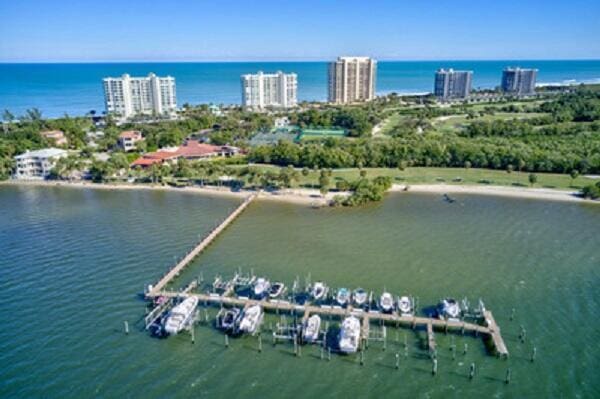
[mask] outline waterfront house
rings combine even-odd
[[[228,157],[240,153],[240,148],[226,145],[222,146],[217,146],[209,144],[201,143],[195,140],[187,140],[182,146],[175,148],[167,148],[145,154],[132,163],[130,167],[138,167],[145,168],[154,164],[175,163],[180,157],[188,160],[198,160],[207,159],[215,157]]]
[[[134,151],[136,148],[136,143],[144,139],[140,131],[130,130],[132,131],[124,131],[119,135],[118,142],[118,146],[126,152],[130,151]]]
[[[59,159],[68,155],[67,151],[56,148],[48,148],[35,151],[28,151],[22,154],[15,156],[16,166],[15,172],[13,176],[15,179],[30,180],[39,180],[47,178]]]
[[[49,131],[44,131],[40,132],[40,135],[55,145],[59,146],[63,146],[68,144],[68,140],[65,136],[63,131],[59,130],[47,130]]]

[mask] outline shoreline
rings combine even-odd
[[[495,196],[517,198],[578,203],[600,204],[600,201],[579,198],[576,191],[571,191],[541,188],[498,186],[485,186],[441,184],[419,184],[407,185],[393,184],[388,193],[400,193],[404,192],[413,193],[444,194],[461,194]],[[109,190],[153,190],[186,193],[242,199],[257,191],[249,190],[232,191],[228,188],[214,186],[174,187],[166,185],[160,185],[121,183],[95,183],[79,181],[30,181],[8,180],[0,182],[0,186],[33,186]],[[325,197],[321,196],[318,189],[293,188],[270,192],[261,190],[258,193],[258,200],[274,201],[319,207],[324,206],[337,195],[346,195],[350,193],[338,192],[329,192]]]

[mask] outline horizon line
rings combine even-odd
[[[328,58],[282,59],[269,58],[263,59],[217,59],[195,60],[161,60],[157,59],[145,60],[136,59],[128,60],[104,60],[100,59],[96,60],[0,60],[0,64],[132,64],[163,63],[277,63],[284,62],[311,63],[330,62],[338,57]],[[510,61],[580,61],[600,61],[600,58],[483,58],[479,59],[475,58],[422,59],[392,58],[386,57],[378,58],[373,56],[369,57],[382,62],[466,62],[470,61],[485,62]]]

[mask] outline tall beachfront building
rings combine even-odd
[[[108,114],[112,114],[127,118],[136,115],[153,115],[161,116],[174,114],[176,110],[176,99],[175,80],[172,76],[163,77],[159,77],[152,73],[145,77],[135,77],[125,74],[117,78],[109,77],[103,79],[106,111]]]
[[[452,69],[440,69],[435,73],[434,95],[442,100],[466,98],[470,95],[473,71],[456,71]]]
[[[535,94],[535,87],[538,70],[536,69],[524,69],[516,67],[518,68],[505,68],[502,75],[501,87],[504,92],[519,95],[524,95]]]
[[[272,74],[266,74],[260,71],[256,74],[246,74],[241,76],[242,102],[244,107],[259,108],[271,107],[286,108],[295,107],[297,104],[297,75],[294,73],[286,74],[280,71]]]
[[[335,61],[329,64],[328,95],[329,102],[341,104],[372,100],[375,96],[376,75],[377,63],[374,59],[367,57],[340,57]]]

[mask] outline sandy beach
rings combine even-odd
[[[435,194],[470,194],[557,201],[567,202],[600,204],[600,201],[588,200],[578,197],[576,191],[569,191],[539,188],[496,186],[453,185],[445,184],[430,184],[400,185],[395,184],[389,191],[394,192],[428,193]],[[29,181],[9,180],[0,183],[4,185],[61,187],[87,189],[118,190],[157,190],[215,196],[221,196],[241,199],[254,192],[249,190],[232,191],[228,188],[215,186],[195,187],[175,187],[164,185],[117,183],[96,183],[77,181],[70,182],[66,181]],[[312,206],[325,206],[336,196],[350,194],[346,192],[330,192],[324,197],[315,189],[290,188],[272,192],[260,190],[258,199],[270,201],[277,201]]]
[[[569,191],[540,188],[497,186],[452,185],[446,184],[420,184],[418,185],[401,185],[393,185],[390,191],[395,192],[431,193],[444,194],[471,194],[497,196],[543,200],[561,201],[566,202],[593,203],[600,204],[600,201],[587,200],[577,196],[578,191]]]

